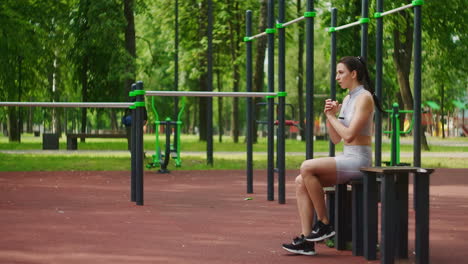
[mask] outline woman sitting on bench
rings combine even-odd
[[[351,180],[364,177],[358,168],[372,166],[371,136],[373,125],[374,105],[381,111],[378,99],[374,93],[364,59],[360,57],[343,57],[337,65],[336,79],[341,87],[350,91],[343,101],[343,105],[329,99],[325,100],[324,112],[327,118],[327,128],[330,139],[335,144],[344,141],[344,153],[335,157],[329,157],[306,160],[301,164],[300,173],[295,180],[297,205],[301,224],[301,234],[289,244],[283,244],[284,249],[293,253],[307,255],[315,255],[315,242],[323,240],[334,235],[335,231],[327,216],[323,188],[337,184],[345,183]],[[317,222],[313,226],[314,210],[317,214]]]

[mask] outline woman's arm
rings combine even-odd
[[[347,143],[351,142],[357,137],[359,133],[368,121],[374,109],[374,105],[372,96],[368,94],[366,94],[359,96],[356,101],[354,115],[348,127],[344,126],[336,117],[336,112],[330,111],[325,112],[327,117],[327,121],[337,134]]]
[[[325,99],[325,104],[324,111],[325,115],[331,111],[336,117],[336,115],[340,110],[341,105],[340,104],[339,106],[337,101],[332,101],[331,99],[327,99],[326,101]],[[327,119],[326,123],[327,131],[328,134],[333,144],[337,144],[341,142],[342,138],[336,131],[334,128]]]
[[[342,138],[336,131],[332,125],[330,124],[328,120],[326,121],[327,131],[331,140],[333,144],[339,144],[337,143],[341,142]]]

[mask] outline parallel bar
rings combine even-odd
[[[146,91],[145,96],[178,96],[201,97],[257,97],[276,96],[278,93],[270,92],[213,92],[193,91],[195,92],[187,91]]]
[[[352,23],[340,26],[335,28],[335,31],[337,31],[351,27],[356,26],[361,24],[360,21],[355,21],[357,22],[352,22]]]
[[[410,4],[397,8],[387,11],[384,12],[380,14],[380,16],[384,16],[398,12],[409,8],[411,8],[414,6],[411,4]]]
[[[0,102],[0,106],[9,106],[32,107],[52,107],[69,108],[73,107],[90,108],[127,108],[134,103],[129,103],[107,102]]]
[[[287,22],[283,23],[282,26],[285,27],[298,22],[303,20],[306,18],[303,16],[298,18],[297,18]]]
[[[256,35],[252,36],[249,37],[249,40],[253,40],[267,35],[267,33],[265,32],[263,32]]]

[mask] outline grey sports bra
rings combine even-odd
[[[344,126],[349,127],[349,125],[354,116],[356,99],[363,93],[370,93],[364,89],[363,85],[356,87],[353,91],[349,92],[348,98],[344,101],[340,111],[339,120]],[[367,121],[362,129],[359,133],[359,135],[367,136],[371,136],[372,132],[372,122],[374,113],[373,112]]]

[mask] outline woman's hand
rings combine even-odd
[[[325,102],[324,112],[327,116],[330,115],[336,116],[336,115],[340,110],[341,106],[342,105],[337,102],[339,101],[333,101],[330,99],[326,99]]]

